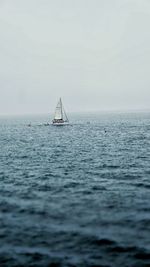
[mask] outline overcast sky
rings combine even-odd
[[[0,0],[0,114],[47,113],[54,110],[58,98],[61,96],[66,107],[67,111],[121,110],[132,109],[148,109],[150,105],[150,0]]]

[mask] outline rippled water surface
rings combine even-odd
[[[4,267],[15,266],[55,266],[72,267],[76,266],[143,267],[150,266],[150,114],[142,113],[135,114],[98,114],[70,116],[72,121],[72,125],[63,127],[46,126],[42,125],[47,118],[0,118],[0,266]],[[30,120],[33,127],[26,127]]]

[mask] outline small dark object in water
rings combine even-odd
[[[30,123],[26,126],[31,127],[31,123]]]

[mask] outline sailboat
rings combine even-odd
[[[69,123],[69,121],[63,106],[61,98],[60,98],[56,107],[55,112],[54,118],[52,122],[53,125],[61,126],[62,125],[68,125]]]

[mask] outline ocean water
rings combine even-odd
[[[23,266],[56,267],[81,267],[95,266],[108,267],[150,267],[150,113],[124,114],[93,114],[70,115],[72,125],[63,127],[46,126],[42,124],[47,121],[47,117],[32,117],[0,118],[0,266],[5,267]],[[32,127],[27,127],[28,122],[32,122]]]

